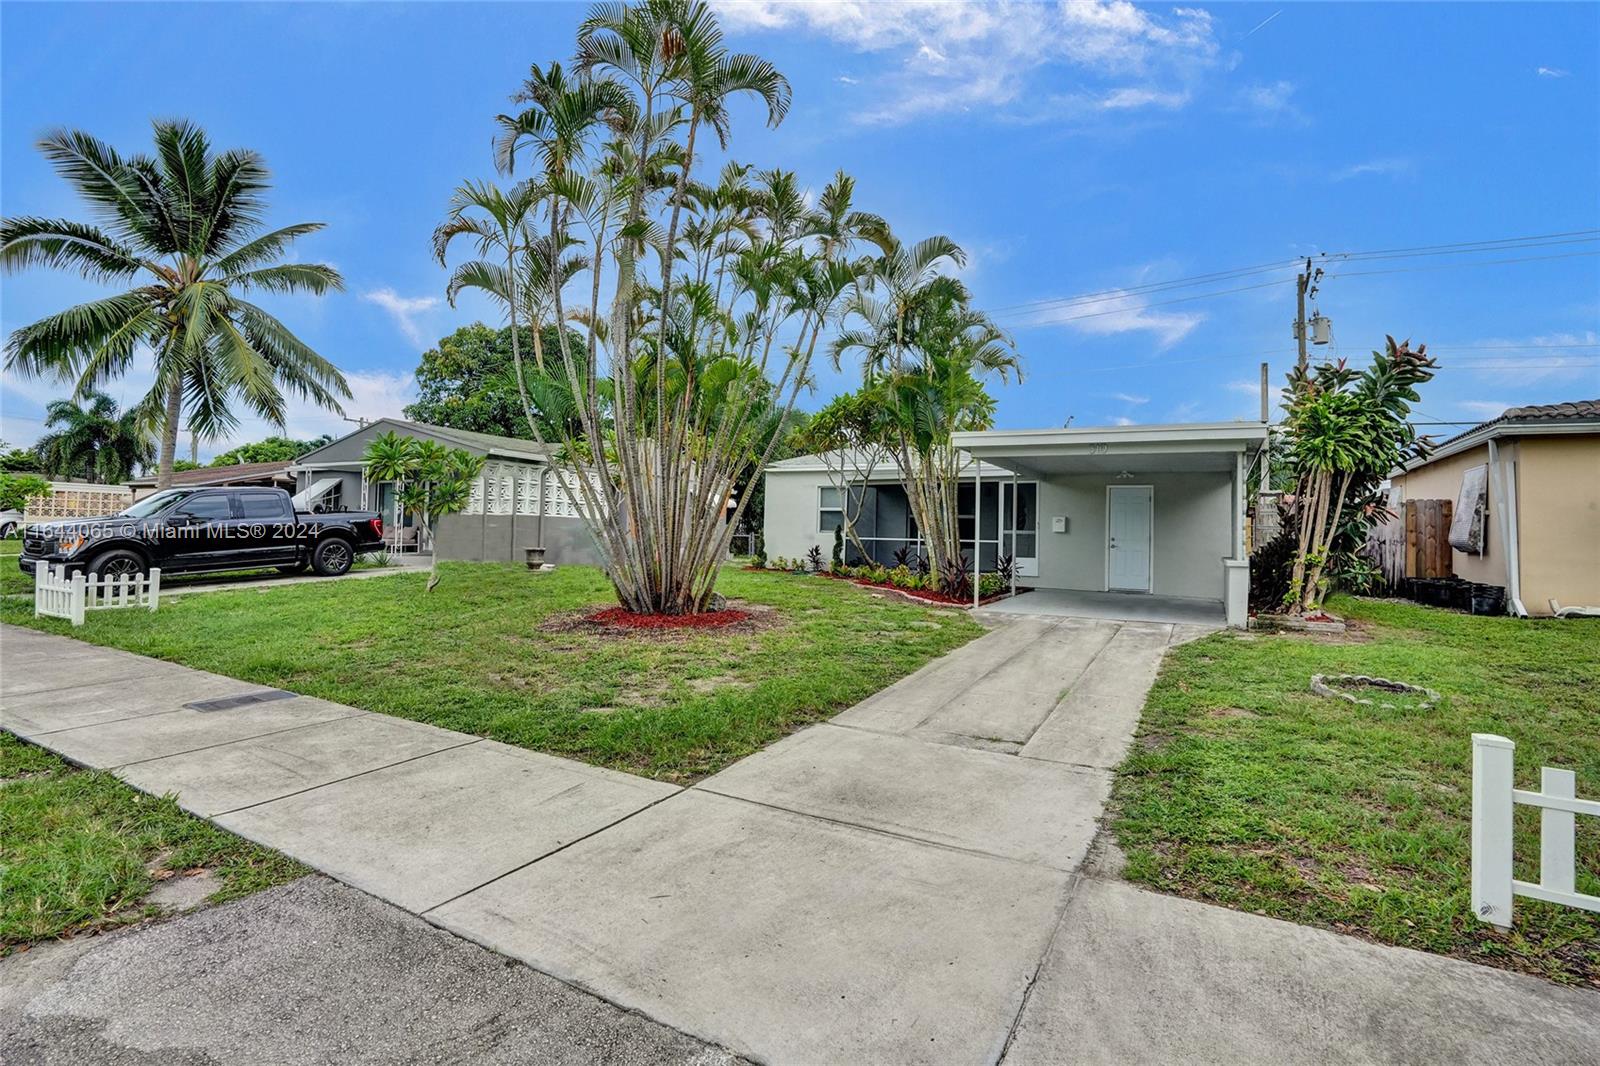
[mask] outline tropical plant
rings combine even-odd
[[[814,545],[808,549],[806,557],[806,565],[809,570],[814,573],[818,573],[822,571],[823,567],[823,557],[821,547]]]
[[[126,374],[142,348],[154,356],[154,384],[135,407],[141,423],[159,432],[158,488],[171,482],[180,423],[209,440],[225,436],[238,424],[234,403],[281,427],[287,414],[286,392],[334,410],[351,394],[341,372],[250,298],[256,293],[323,293],[343,287],[340,275],[331,266],[280,261],[294,240],[323,228],[321,223],[300,223],[261,233],[268,174],[260,155],[243,149],[213,153],[204,131],[189,122],[159,121],[154,124],[155,156],[125,156],[85,132],[61,129],[45,136],[37,147],[100,217],[104,226],[24,215],[0,221],[0,267],[12,271],[36,266],[69,269],[97,283],[139,284],[20,327],[6,340],[6,368],[24,375],[46,375],[72,381],[78,397]]]
[[[45,422],[46,432],[34,446],[42,473],[53,480],[78,479],[116,485],[133,476],[138,468],[149,464],[154,454],[152,442],[140,426],[138,412],[119,412],[114,400],[102,393],[90,391],[83,394],[80,401],[57,400],[47,404]]]
[[[836,526],[834,530],[833,544],[830,562],[830,570],[835,573],[839,572],[843,565],[843,559],[844,543],[842,526]]]
[[[1004,587],[1009,590],[1014,580],[1016,572],[1014,555],[1005,554],[998,559],[994,572],[999,576]]]
[[[965,261],[961,249],[945,237],[930,238],[908,248],[890,234],[879,237],[885,251],[860,278],[845,310],[859,324],[840,333],[832,345],[836,366],[845,353],[860,352],[865,378],[859,402],[877,410],[881,446],[895,463],[933,573],[943,577],[955,572],[948,564],[961,553],[958,499],[960,477],[969,460],[952,444],[952,432],[991,428],[996,404],[983,385],[984,377],[1021,378],[1020,363],[1009,338],[982,313],[973,309],[965,284],[939,271]]]
[[[1420,344],[1414,352],[1407,341],[1398,344],[1388,336],[1384,353],[1374,352],[1372,365],[1359,373],[1342,361],[1290,373],[1284,425],[1287,461],[1296,478],[1293,511],[1296,550],[1283,606],[1295,612],[1308,613],[1319,608],[1329,588],[1324,576],[1334,550],[1360,545],[1369,526],[1389,517],[1379,491],[1382,481],[1407,460],[1427,455],[1428,443],[1409,421],[1411,405],[1419,400],[1417,386],[1433,378],[1437,364]]]
[[[403,511],[416,517],[425,540],[432,543],[434,529],[441,518],[461,512],[470,502],[472,485],[482,469],[484,459],[463,450],[389,431],[375,436],[369,443],[363,457],[368,480],[396,482],[398,499]],[[429,577],[424,590],[430,592],[439,584],[438,552],[435,546],[430,560]]]
[[[23,511],[31,499],[48,497],[52,490],[50,483],[36,474],[0,472],[0,511]]]

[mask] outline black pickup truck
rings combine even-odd
[[[296,512],[290,494],[278,488],[242,487],[238,488],[173,488],[143,498],[119,514],[29,525],[24,534],[19,569],[31,576],[40,565],[65,566],[68,572],[85,571],[92,576],[138,575],[153,567],[172,573],[275,567],[287,573],[311,568],[320,575],[336,576],[349,570],[357,556],[383,547],[383,525],[377,512],[359,511],[320,513]]]

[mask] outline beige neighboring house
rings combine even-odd
[[[1600,399],[1507,409],[1502,415],[1441,443],[1427,460],[1412,463],[1391,475],[1395,500],[1450,499],[1456,516],[1451,535],[1454,574],[1466,580],[1505,587],[1512,612],[1536,616],[1552,615],[1552,600],[1564,607],[1600,607]],[[1469,529],[1473,513],[1478,514],[1476,536]]]

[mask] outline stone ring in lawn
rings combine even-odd
[[[1311,677],[1310,690],[1320,696],[1345,700],[1353,704],[1393,707],[1393,704],[1380,704],[1372,698],[1364,698],[1344,689],[1372,689],[1394,694],[1415,694],[1423,697],[1418,710],[1429,710],[1440,700],[1440,694],[1435,690],[1382,678],[1363,675],[1344,674],[1332,675],[1315,674]]]

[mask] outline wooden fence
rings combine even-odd
[[[81,572],[68,576],[64,567],[53,568],[45,565],[35,574],[35,596],[34,615],[66,618],[75,626],[84,625],[85,611],[122,608],[143,608],[155,612],[159,602],[161,570],[153,567],[146,575],[90,578]]]
[[[1452,550],[1448,538],[1453,508],[1451,500],[1410,500],[1402,504],[1400,516],[1370,530],[1363,551],[1382,571],[1386,582],[1392,587],[1398,586],[1404,578],[1440,578],[1453,576]]]
[[[1515,895],[1600,913],[1600,897],[1576,892],[1576,814],[1600,817],[1600,801],[1576,798],[1574,771],[1543,766],[1540,792],[1515,789],[1513,769],[1515,742],[1494,734],[1472,734],[1471,895],[1475,917],[1505,930],[1511,926]],[[1513,878],[1513,814],[1516,804],[1541,808],[1539,883],[1522,882]]]

